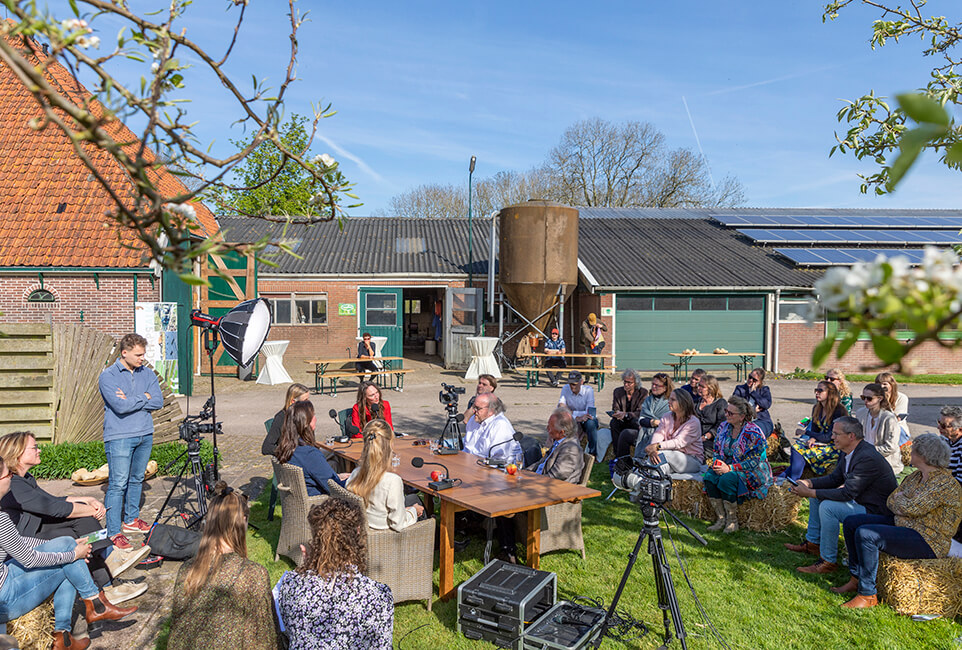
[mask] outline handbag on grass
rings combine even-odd
[[[150,546],[152,554],[161,556],[166,559],[179,560],[185,560],[194,557],[199,549],[200,533],[184,528],[167,524],[157,524],[152,527],[145,543]]]

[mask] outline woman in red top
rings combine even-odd
[[[357,394],[356,402],[352,410],[351,419],[351,424],[360,431],[369,422],[374,419],[383,419],[393,428],[390,405],[387,401],[382,399],[380,388],[374,383],[365,381],[360,384]],[[361,438],[360,432],[354,434],[352,438]]]

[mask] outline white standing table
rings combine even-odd
[[[489,374],[497,378],[501,378],[501,372],[493,353],[498,341],[497,337],[465,337],[471,347],[472,355],[472,359],[469,367],[464,379],[475,380],[482,374]]]
[[[289,340],[280,340],[278,341],[269,341],[264,343],[260,351],[265,357],[265,361],[257,380],[257,384],[273,385],[294,382],[283,365],[283,355],[289,344]]]

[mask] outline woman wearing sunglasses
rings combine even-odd
[[[843,372],[837,368],[832,368],[826,372],[824,379],[830,382],[838,389],[840,397],[840,402],[846,409],[848,413],[853,413],[853,403],[854,399],[849,385]]]
[[[902,462],[899,444],[900,428],[899,421],[888,401],[884,387],[876,382],[865,386],[861,393],[861,399],[865,406],[856,411],[855,415],[863,427],[864,439],[875,446],[877,450],[891,466],[895,475],[899,475],[904,467]]]
[[[841,404],[838,390],[831,381],[820,381],[814,391],[816,400],[811,416],[805,427],[796,430],[797,440],[792,444],[790,462],[786,476],[794,480],[800,479],[806,465],[810,467],[816,476],[824,475],[833,469],[841,456],[832,441],[832,427],[835,420],[848,415],[847,409]]]

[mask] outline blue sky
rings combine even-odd
[[[395,2],[327,3],[310,0],[297,5],[312,18],[300,31],[299,80],[288,93],[287,111],[309,113],[311,103],[332,102],[338,115],[321,122],[315,153],[332,152],[365,204],[355,215],[386,207],[390,197],[424,183],[467,183],[469,158],[477,155],[476,179],[507,169],[524,170],[541,162],[568,125],[585,118],[648,121],[664,133],[670,146],[697,149],[692,122],[716,179],[731,173],[744,184],[747,205],[762,207],[869,207],[956,208],[962,198],[958,174],[945,170],[928,155],[893,197],[861,196],[856,173],[874,168],[849,156],[827,156],[840,126],[834,117],[844,98],[854,99],[872,89],[889,96],[924,85],[934,60],[923,59],[917,38],[872,51],[868,43],[874,13],[858,6],[844,12],[836,22],[821,23],[822,2],[698,1],[650,2]],[[279,82],[288,56],[286,1],[252,0],[239,46],[228,70],[242,81],[252,74]],[[238,113],[207,82],[190,82],[191,114],[203,142],[215,141],[214,152],[229,152],[228,139],[243,136],[228,125]],[[222,1],[202,0],[189,9],[188,36],[219,53],[231,26]],[[950,2],[931,3],[932,13],[948,11]],[[101,35],[109,43],[116,28],[104,24]]]

